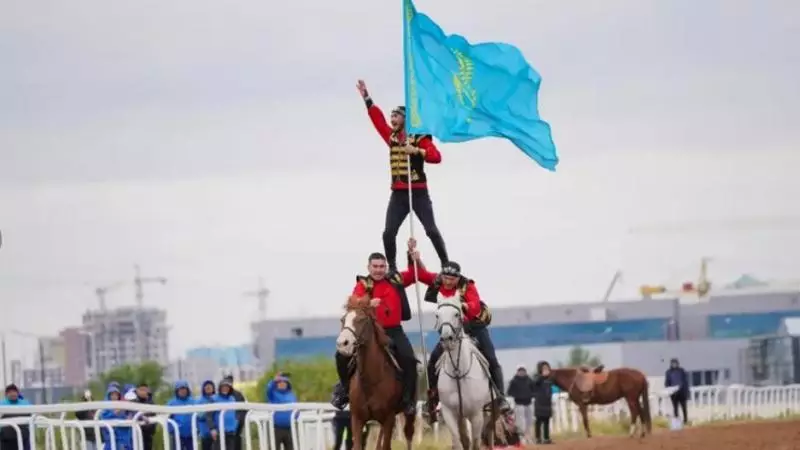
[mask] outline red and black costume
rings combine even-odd
[[[424,169],[425,163],[436,164],[441,163],[441,154],[434,144],[431,135],[406,135],[404,130],[393,130],[379,107],[375,105],[369,96],[365,100],[369,116],[375,128],[389,148],[391,183],[392,191],[386,212],[385,227],[382,235],[386,257],[391,268],[396,270],[396,237],[400,227],[411,209],[409,204],[408,183],[410,172],[413,209],[431,242],[442,264],[448,260],[445,243],[435,221],[432,204],[427,185],[427,176]],[[406,143],[419,148],[423,151],[410,156],[410,168],[409,158],[405,152]],[[399,107],[392,112],[405,116],[405,107]]]
[[[424,298],[426,302],[437,304],[439,296],[446,297],[459,296],[464,316],[464,332],[474,339],[479,350],[487,358],[491,378],[498,392],[498,406],[504,411],[508,409],[503,393],[503,375],[488,328],[491,321],[491,314],[488,308],[481,299],[474,281],[461,275],[461,266],[452,260],[443,265],[442,274],[457,277],[458,280],[454,288],[446,288],[442,283],[441,276],[427,271],[422,264],[418,262],[418,280],[428,286]],[[440,341],[431,353],[427,366],[429,388],[429,410],[433,411],[438,401],[436,389],[438,382],[438,374],[436,370],[436,365],[444,350]]]
[[[402,327],[402,322],[411,320],[411,310],[405,289],[416,281],[412,270],[408,270],[401,272],[390,272],[387,277],[380,280],[375,280],[368,276],[358,276],[353,292],[354,295],[381,299],[381,303],[376,306],[376,318],[392,342],[397,360],[402,369],[403,387],[403,402],[404,410],[409,413],[413,412],[416,404],[417,378],[417,359],[412,346]],[[349,367],[351,359],[336,352],[336,359],[337,370],[343,390],[338,397],[334,395],[334,405],[341,409],[348,401],[347,396],[350,374]]]

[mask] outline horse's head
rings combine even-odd
[[[442,345],[449,347],[455,344],[462,337],[463,331],[463,313],[460,299],[456,296],[449,298],[441,298],[437,305],[436,314],[436,329],[439,334]]]
[[[374,308],[370,306],[370,299],[366,297],[351,296],[348,300],[346,307],[346,311],[341,320],[342,324],[342,328],[336,341],[337,351],[341,354],[348,357],[354,355],[359,348],[374,340],[384,346],[388,342],[385,334],[378,324],[375,317]]]

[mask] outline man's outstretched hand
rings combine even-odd
[[[362,80],[358,80],[357,84],[357,88],[361,96],[366,99],[369,95],[365,82]]]

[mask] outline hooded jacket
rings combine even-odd
[[[217,429],[227,434],[237,432],[239,423],[238,416],[234,410],[223,411],[218,411],[213,413],[213,429]],[[233,393],[233,387],[231,382],[225,379],[224,379],[219,383],[217,393],[214,397],[214,403],[235,403],[236,399]],[[230,387],[230,391],[226,396],[220,392],[222,387],[226,385]],[[224,417],[224,424],[222,424],[222,417]]]
[[[121,427],[113,427],[117,449],[128,448],[132,448],[132,428],[129,426],[123,426]],[[102,420],[126,420],[130,418],[130,412],[121,410],[118,412],[114,410],[102,410],[99,418]],[[104,442],[106,442],[106,449],[111,447],[107,444],[110,440],[108,429],[105,427],[101,427],[101,435]],[[121,395],[119,388],[115,386],[110,386],[106,394],[105,399],[110,401],[111,393],[117,393]]]
[[[540,361],[537,365],[537,372],[532,379],[535,387],[534,394],[534,415],[537,417],[552,417],[552,406],[553,388],[552,380],[548,377],[543,377],[542,372],[544,367],[550,365],[544,361]]]
[[[276,379],[269,381],[266,388],[266,402],[274,404],[289,404],[297,402],[297,398],[292,388],[291,382],[289,378],[280,374]],[[274,412],[274,426],[277,428],[290,428],[292,410]],[[286,382],[286,388],[282,390],[277,387],[280,382]]]
[[[200,394],[195,400],[195,404],[204,404],[213,403],[216,393],[216,389],[213,381],[207,380],[202,383]],[[214,412],[209,412],[204,414],[198,414],[197,421],[197,425],[200,437],[204,439],[210,437],[209,423],[213,423],[214,419]],[[209,396],[205,394],[205,385],[211,385],[214,390]]]
[[[0,399],[0,406],[29,406],[31,403],[24,399],[20,393],[16,385],[11,384],[6,387],[5,391],[6,395],[12,390],[17,392],[18,398],[14,401],[9,400],[6,396]],[[16,444],[17,434],[13,428],[9,426],[0,427],[0,440],[8,442],[11,441]],[[19,425],[22,435],[23,441],[27,440],[29,436],[29,429],[28,425],[21,424]],[[1,415],[3,418],[24,417],[30,416],[30,414],[20,414],[6,413]]]
[[[681,367],[680,367],[678,359],[674,358],[670,361],[670,365],[674,364],[678,367],[670,367],[665,373],[665,387],[679,387],[675,394],[688,395],[689,391],[689,382],[687,372]]]
[[[195,400],[192,397],[191,389],[187,381],[180,380],[175,382],[174,387],[174,396],[168,401],[167,406],[187,406],[196,404]],[[181,413],[179,414],[171,414],[170,418],[175,421],[178,427],[178,435],[183,438],[188,438],[192,437],[192,421],[193,413]],[[187,395],[183,397],[180,397],[178,391],[184,388],[187,390]],[[170,434],[175,434],[175,430],[174,427],[169,427]]]

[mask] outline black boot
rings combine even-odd
[[[491,371],[493,386],[495,393],[495,400],[494,405],[499,411],[503,415],[509,414],[512,410],[510,406],[507,402],[502,390],[503,383],[502,370],[498,365]]]
[[[342,410],[349,402],[349,388],[350,370],[349,366],[350,362],[350,358],[345,357],[337,352],[335,356],[337,372],[340,380],[338,384],[335,386],[331,403],[335,408]]]
[[[403,413],[409,416],[416,415],[416,373],[415,371],[410,374],[407,374],[403,384]]]

